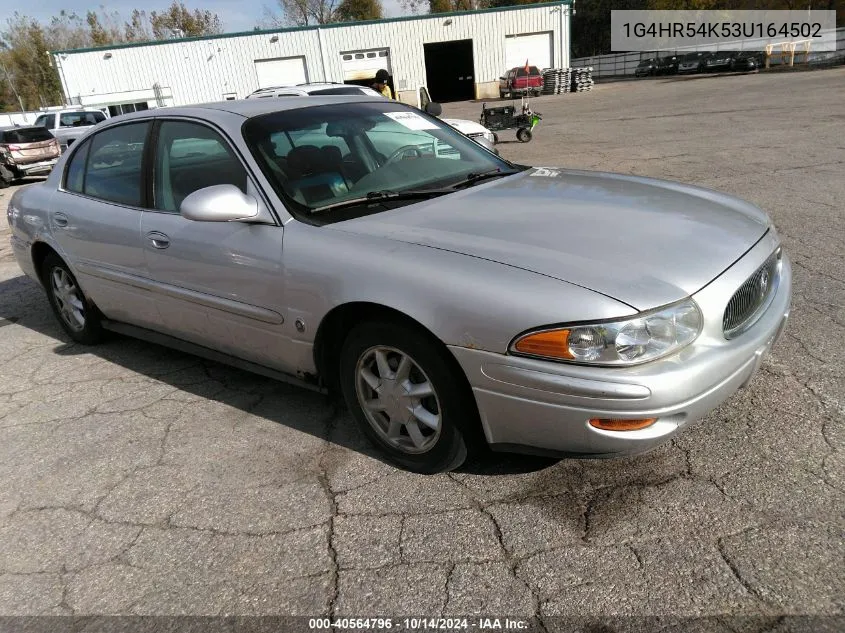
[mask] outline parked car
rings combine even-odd
[[[716,51],[707,56],[704,63],[705,69],[704,67],[705,72],[712,72],[730,70],[733,68],[735,58],[738,53],[731,51]]]
[[[316,82],[285,86],[281,86],[258,89],[245,98],[253,98],[283,97],[292,96],[313,96],[318,95],[323,96],[336,95],[362,95],[382,97],[380,93],[368,87],[350,84],[344,84],[329,82]]]
[[[657,62],[655,58],[651,58],[640,61],[636,68],[634,73],[635,77],[648,76],[652,76],[656,74],[657,70]]]
[[[677,72],[679,74],[698,73],[703,72],[708,53],[694,52],[692,53],[688,53],[680,57]]]
[[[47,128],[58,141],[63,151],[95,125],[104,121],[108,118],[105,113],[97,109],[71,108],[42,113],[36,118],[35,125]]]
[[[535,66],[513,68],[500,78],[499,86],[500,98],[508,98],[517,95],[532,95],[539,96],[543,88],[543,79],[540,70]]]
[[[738,53],[733,60],[731,70],[736,71],[750,71],[757,70],[763,66],[762,58],[762,54],[758,52],[751,52],[747,51]]]
[[[15,180],[30,176],[49,174],[61,154],[58,142],[49,131],[41,127],[33,126],[13,126],[0,128],[0,187],[6,187]]]
[[[679,56],[667,56],[661,58],[657,61],[656,74],[659,75],[669,75],[677,73],[679,64]]]
[[[326,83],[310,83],[295,85],[260,89],[250,94],[246,98],[255,98],[301,96],[360,95],[384,98],[380,93],[368,87],[350,84]],[[498,153],[493,146],[497,141],[496,135],[475,121],[449,118],[443,120],[474,140],[478,141],[489,150]],[[432,103],[428,90],[423,86],[416,91],[416,103],[412,104],[421,110],[427,111],[428,106]]]
[[[22,270],[43,285],[56,318],[72,341],[93,345],[110,329],[322,390],[341,392],[361,431],[395,463],[420,473],[455,469],[470,451],[488,443],[493,449],[604,457],[635,454],[666,442],[748,383],[785,326],[791,302],[791,266],[770,218],[757,207],[716,191],[635,176],[517,165],[491,154],[436,118],[394,101],[349,96],[246,100],[138,112],[104,123],[68,150],[46,182],[15,191],[7,210],[13,252]]]

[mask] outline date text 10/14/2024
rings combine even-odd
[[[343,617],[345,618],[312,618],[308,620],[309,630],[350,631],[362,630],[379,631],[388,631],[394,629],[409,631],[447,630],[487,630],[510,631],[523,631],[529,629],[529,620],[489,617],[465,618],[428,618],[420,617],[386,618],[382,617],[362,618]]]

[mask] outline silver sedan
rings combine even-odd
[[[472,451],[488,446],[497,450],[576,456],[620,456],[646,451],[664,442],[747,384],[786,324],[791,298],[791,266],[769,217],[755,206],[715,191],[630,176],[517,165],[499,158],[433,117],[398,103],[357,97],[291,98],[283,100],[252,100],[148,111],[115,118],[94,128],[65,154],[47,181],[16,192],[7,208],[14,252],[23,271],[43,285],[59,322],[72,340],[93,345],[108,329],[178,348],[312,388],[342,394],[364,433],[396,464],[419,473],[456,469]]]

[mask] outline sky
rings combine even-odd
[[[171,0],[39,0],[30,4],[13,2],[13,0],[1,0],[0,5],[0,31],[5,25],[7,20],[16,10],[46,23],[63,9],[68,12],[75,12],[83,17],[88,10],[100,11],[101,5],[107,5],[110,11],[118,11],[126,19],[134,8],[144,9],[148,11],[164,9],[171,4]],[[210,10],[218,14],[223,23],[224,32],[233,32],[251,30],[263,19],[265,6],[276,9],[278,5],[275,0],[182,0],[189,9],[201,8]],[[398,0],[382,0],[386,17],[402,16],[405,12]]]

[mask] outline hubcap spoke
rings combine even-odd
[[[422,405],[418,405],[412,411],[414,418],[433,430],[437,430],[440,425],[440,420],[439,416],[425,409]]]
[[[401,430],[403,425],[400,421],[396,420],[391,420],[388,427],[387,432],[388,438],[393,439],[397,439],[401,437]]]
[[[409,356],[405,355],[401,359],[395,373],[395,381],[400,382],[408,379],[410,373],[413,366],[413,362]]]
[[[425,444],[426,440],[423,436],[417,423],[413,420],[406,423],[405,426],[409,436],[415,447],[420,448]]]
[[[370,411],[375,412],[381,412],[385,410],[386,406],[384,402],[377,398],[363,402],[364,408]]]
[[[383,380],[393,378],[393,373],[388,363],[387,352],[383,349],[378,349],[375,353],[376,362],[380,378]]]
[[[364,367],[359,372],[360,375],[371,389],[375,390],[379,388],[380,382],[379,378],[374,375],[368,368]]]
[[[433,395],[433,389],[430,383],[427,381],[423,383],[414,384],[412,383],[408,389],[407,394],[412,397],[417,398],[421,398]]]

